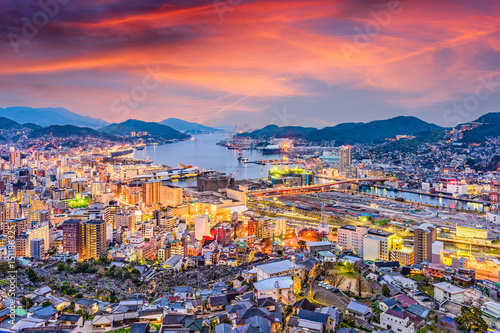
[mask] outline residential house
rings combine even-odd
[[[287,305],[292,305],[295,301],[295,297],[293,293],[293,281],[291,277],[287,276],[280,276],[276,277],[273,277],[255,282],[254,287],[257,291],[257,298],[262,298],[271,297],[275,300],[283,303]]]
[[[434,297],[436,301],[441,302],[446,300],[450,300],[456,303],[461,304],[464,302],[464,298],[465,290],[461,288],[455,286],[447,282],[441,282],[433,285],[434,287]]]
[[[81,310],[84,314],[91,315],[95,314],[98,310],[98,304],[97,300],[82,298],[75,301],[75,312]]]
[[[410,320],[410,316],[408,314],[390,309],[380,314],[380,324],[384,329],[391,330],[398,333],[413,333],[415,330],[414,323]]]
[[[353,317],[358,318],[365,320],[366,320],[370,319],[373,315],[372,310],[370,307],[358,302],[354,301],[350,301],[346,309],[346,314],[347,314]]]

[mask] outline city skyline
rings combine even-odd
[[[475,119],[485,113],[497,111],[499,80],[497,66],[499,43],[498,19],[499,5],[492,1],[472,4],[466,1],[415,2],[411,1],[239,1],[228,2],[171,1],[121,4],[117,1],[75,3],[64,1],[9,3],[2,9],[2,64],[0,106],[63,107],[76,113],[115,122],[131,118],[154,121],[175,117],[211,126],[240,124],[257,127],[269,124],[323,127],[349,121],[368,121],[408,114],[447,127]]]

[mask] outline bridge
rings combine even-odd
[[[349,179],[332,182],[316,185],[311,185],[295,187],[284,187],[261,190],[249,192],[249,196],[250,195],[257,197],[279,196],[284,195],[289,195],[305,193],[316,192],[327,190],[335,186],[345,184],[351,183],[366,182],[364,181],[373,182],[379,182],[392,181],[396,178],[361,178],[359,179]]]

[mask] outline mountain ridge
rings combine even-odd
[[[195,134],[207,134],[211,133],[222,132],[223,130],[206,126],[195,122],[191,122],[183,120],[178,118],[171,117],[158,122],[159,124],[168,126],[176,130],[184,133]]]
[[[154,122],[147,122],[139,120],[134,119],[130,119],[120,123],[115,123],[111,124],[99,129],[99,132],[119,136],[128,136],[132,132],[148,132],[149,135],[161,137],[162,139],[171,140],[182,140],[187,139],[191,136],[180,132],[168,126],[164,125]]]
[[[60,107],[34,108],[22,106],[13,106],[15,107],[0,108],[0,116],[14,121],[20,124],[27,123],[32,123],[44,127],[52,125],[70,125],[82,127],[99,128],[108,124],[107,122],[101,119],[81,115]]]
[[[377,142],[400,135],[414,135],[418,133],[433,130],[443,131],[446,129],[435,124],[426,122],[416,117],[410,116],[399,116],[388,119],[378,120],[365,123],[360,122],[342,123],[332,126],[319,129],[309,127],[291,126],[279,127],[275,125],[269,125],[259,130],[240,134],[238,136],[267,139],[271,137],[298,138],[306,140],[311,142],[334,141],[338,144],[368,143]]]

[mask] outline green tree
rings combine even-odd
[[[31,298],[23,297],[20,301],[21,305],[22,305],[26,308],[28,309],[32,307],[33,306],[33,302]]]
[[[63,272],[65,269],[65,264],[61,262],[57,264],[57,268],[58,272]]]
[[[460,315],[453,320],[458,324],[460,329],[469,332],[475,332],[482,333],[487,331],[488,326],[482,317],[481,311],[476,308],[470,308],[466,306],[462,306]]]
[[[389,287],[385,284],[383,284],[382,287],[382,295],[386,297],[389,297],[390,295],[390,291]]]
[[[26,272],[28,279],[32,282],[38,282],[40,280],[37,274],[33,269],[29,268]]]

